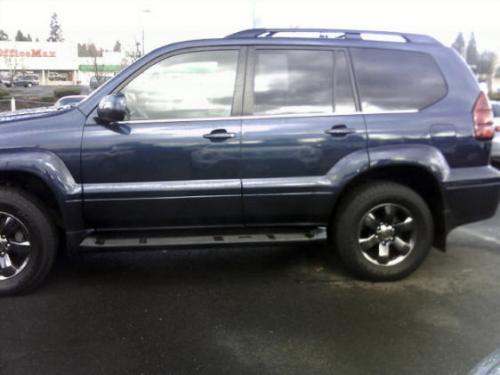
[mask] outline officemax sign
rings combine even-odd
[[[0,71],[9,71],[13,65],[17,66],[17,70],[30,70],[34,71],[45,70],[69,70],[73,71],[78,70],[78,53],[76,43],[66,42],[32,42],[10,41],[0,41]]]
[[[41,48],[36,48],[21,50],[14,48],[8,48],[4,49],[0,49],[0,57],[52,57],[56,57],[56,51],[47,50],[39,49]]]

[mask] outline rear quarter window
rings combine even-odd
[[[373,112],[382,111],[419,110],[437,102],[445,96],[447,92],[446,83],[441,72],[433,58],[429,54],[418,52],[362,48],[353,48],[351,52],[363,111]]]

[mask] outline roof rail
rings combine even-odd
[[[376,36],[380,36],[382,41],[393,41],[392,38],[401,38],[403,42],[422,44],[440,44],[437,40],[429,36],[417,34],[367,30],[328,29],[314,28],[278,28],[274,29],[261,28],[249,29],[237,32],[226,36],[226,38],[234,39],[243,38],[255,38],[264,37],[271,38],[281,33],[319,33],[318,39],[327,39],[329,38],[328,34],[337,34],[332,39],[370,40],[374,41]],[[373,37],[366,37],[371,35]],[[389,39],[389,40],[383,38],[385,37]]]

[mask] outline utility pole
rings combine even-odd
[[[144,25],[142,25],[142,56],[146,55],[145,54],[145,45],[144,47],[145,41],[145,36]]]
[[[141,17],[142,35],[142,56],[146,55],[145,54],[145,26],[144,17]],[[150,14],[152,10],[148,9],[143,9],[139,11],[142,13],[140,14]]]

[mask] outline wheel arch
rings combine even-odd
[[[33,173],[22,171],[8,170],[10,171],[0,171],[0,186],[7,186],[12,188],[19,189],[32,195],[41,201],[49,211],[49,216],[53,219],[55,224],[59,227],[64,228],[64,221],[62,217],[62,210],[54,192],[46,182],[40,177]]]
[[[79,229],[81,225],[81,186],[75,182],[70,172],[62,160],[52,152],[41,150],[1,150],[0,155],[0,183],[4,185],[19,188],[35,196],[50,209],[51,214],[58,226],[67,230]]]
[[[399,163],[401,164],[385,165],[371,168],[357,175],[342,186],[336,200],[330,221],[334,220],[335,215],[340,203],[353,188],[376,181],[391,181],[408,187],[414,190],[422,197],[429,207],[431,211],[434,221],[434,231],[435,235],[433,245],[438,248],[444,251],[446,247],[446,219],[445,215],[446,203],[441,183],[439,177],[429,169],[420,164],[412,163]]]

